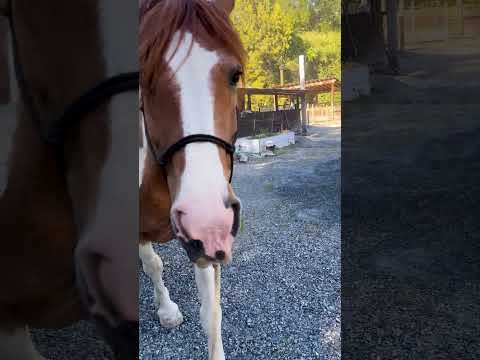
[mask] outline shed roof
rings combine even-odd
[[[332,83],[337,91],[340,87],[340,83],[336,78],[330,78],[332,79],[314,80],[306,81],[305,86],[305,90],[310,93],[313,92],[319,93],[323,93],[330,92]],[[289,84],[284,84],[283,86],[279,85],[273,87],[279,89],[292,90],[299,90],[301,86],[297,83],[291,83]]]

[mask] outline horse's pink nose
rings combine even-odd
[[[176,203],[172,207],[172,219],[177,232],[177,236],[182,242],[191,260],[195,261],[204,256],[212,259],[229,262],[232,256],[233,237],[232,233],[235,217],[233,207],[220,201],[216,202],[211,201],[194,201],[192,200],[188,202],[184,201]]]

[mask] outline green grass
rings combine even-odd
[[[266,138],[272,136],[278,135],[280,133],[268,132],[263,132],[265,133],[261,133],[250,137],[248,138],[253,140]]]

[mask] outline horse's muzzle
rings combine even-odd
[[[234,195],[230,195],[228,199],[222,204],[216,206],[211,203],[200,204],[195,202],[185,203],[177,203],[172,208],[172,227],[176,237],[181,243],[191,261],[198,264],[199,261],[206,262],[219,262],[230,263],[232,256],[232,248],[234,237],[238,232],[240,226],[241,210],[241,203]]]

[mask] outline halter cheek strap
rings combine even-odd
[[[65,132],[68,127],[72,126],[72,119],[79,119],[84,115],[92,111],[103,104],[108,100],[116,95],[127,92],[138,90],[139,82],[139,72],[131,72],[116,75],[106,79],[82,95],[74,102],[67,107],[61,117],[55,122],[54,126],[50,129],[46,135],[45,141],[50,144],[55,145],[61,145],[65,137]]]

